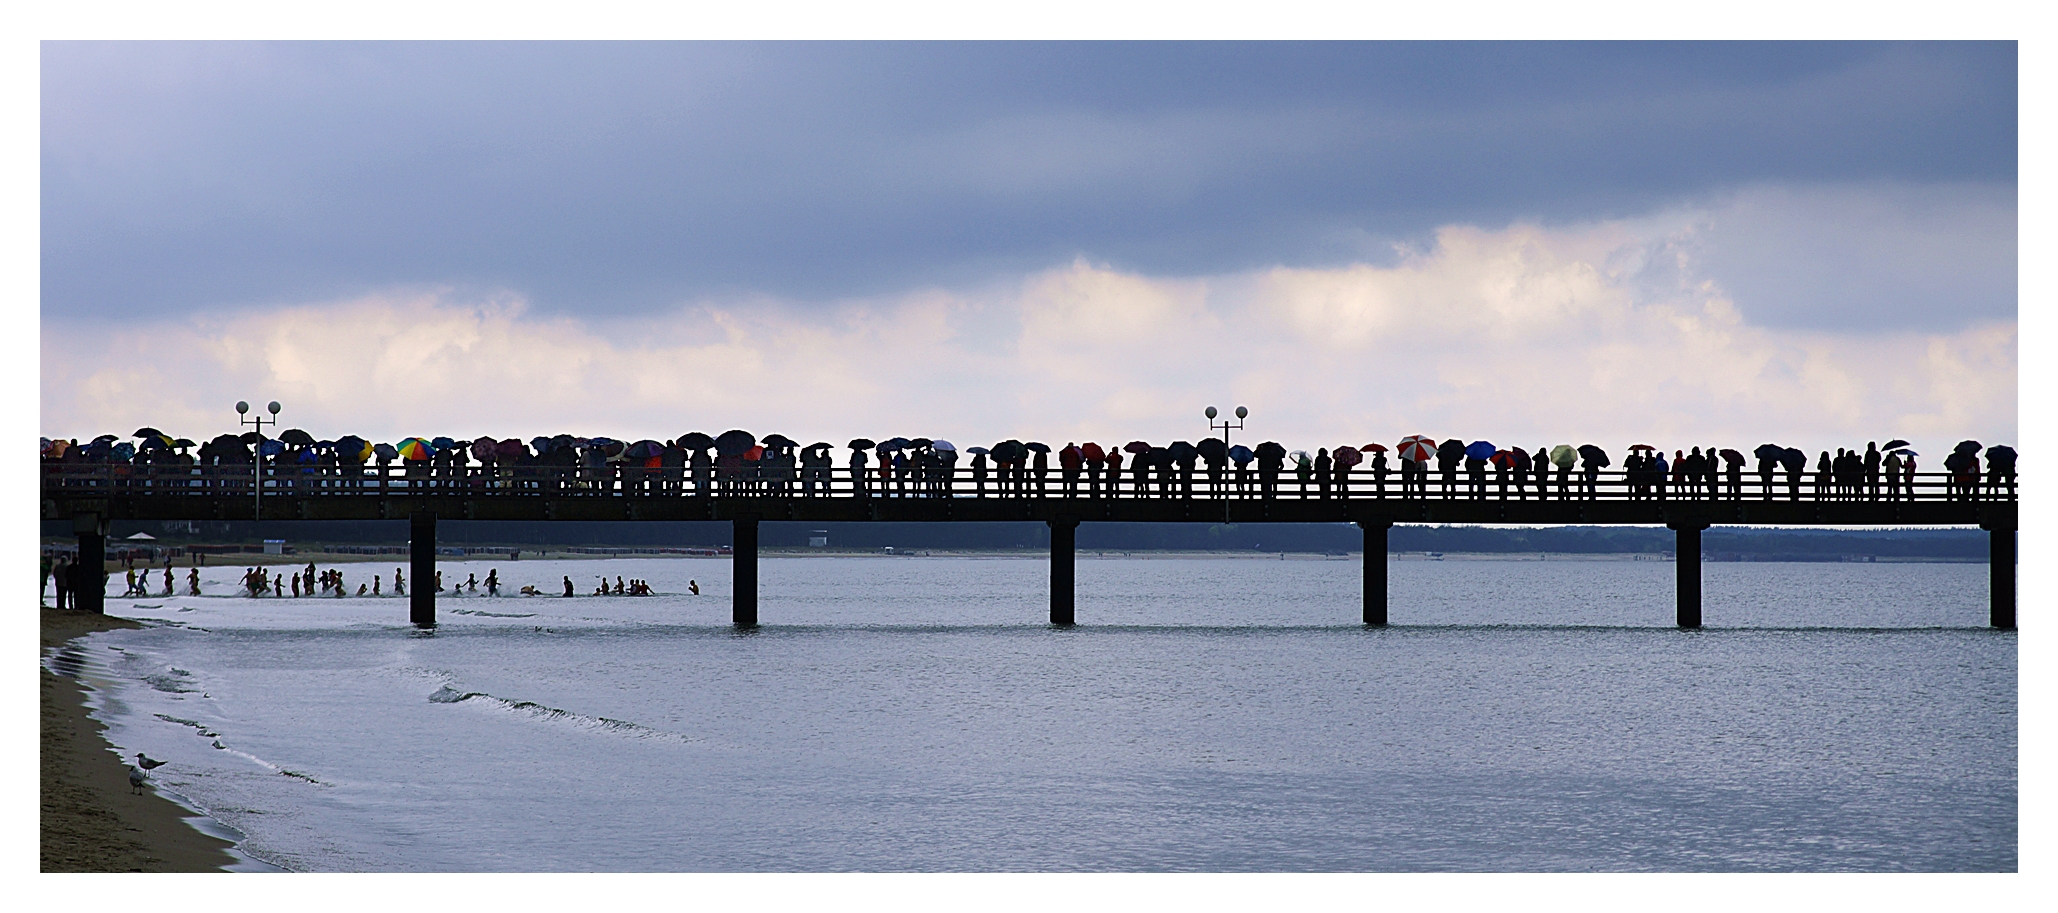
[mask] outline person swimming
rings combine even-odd
[[[689,590],[691,594],[696,596],[700,594],[700,588],[699,588],[696,580],[689,580]]]

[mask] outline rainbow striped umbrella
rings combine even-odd
[[[429,459],[435,450],[430,441],[415,437],[411,437],[402,440],[396,447],[399,456],[405,460],[420,461]]]

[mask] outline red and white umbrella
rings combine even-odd
[[[1427,462],[1433,459],[1437,451],[1437,442],[1431,438],[1419,435],[1411,435],[1401,440],[1398,445],[1398,455],[1403,459],[1419,462]]]

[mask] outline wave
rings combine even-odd
[[[700,742],[700,739],[627,721],[576,713],[527,700],[512,700],[483,692],[462,691],[447,682],[427,697],[429,701],[442,704],[455,704],[473,702],[532,719],[571,725],[578,728],[627,736],[683,743]]]

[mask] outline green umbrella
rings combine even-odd
[[[1570,445],[1561,444],[1553,447],[1550,454],[1551,462],[1560,468],[1568,470],[1573,467],[1577,459],[1577,453]]]

